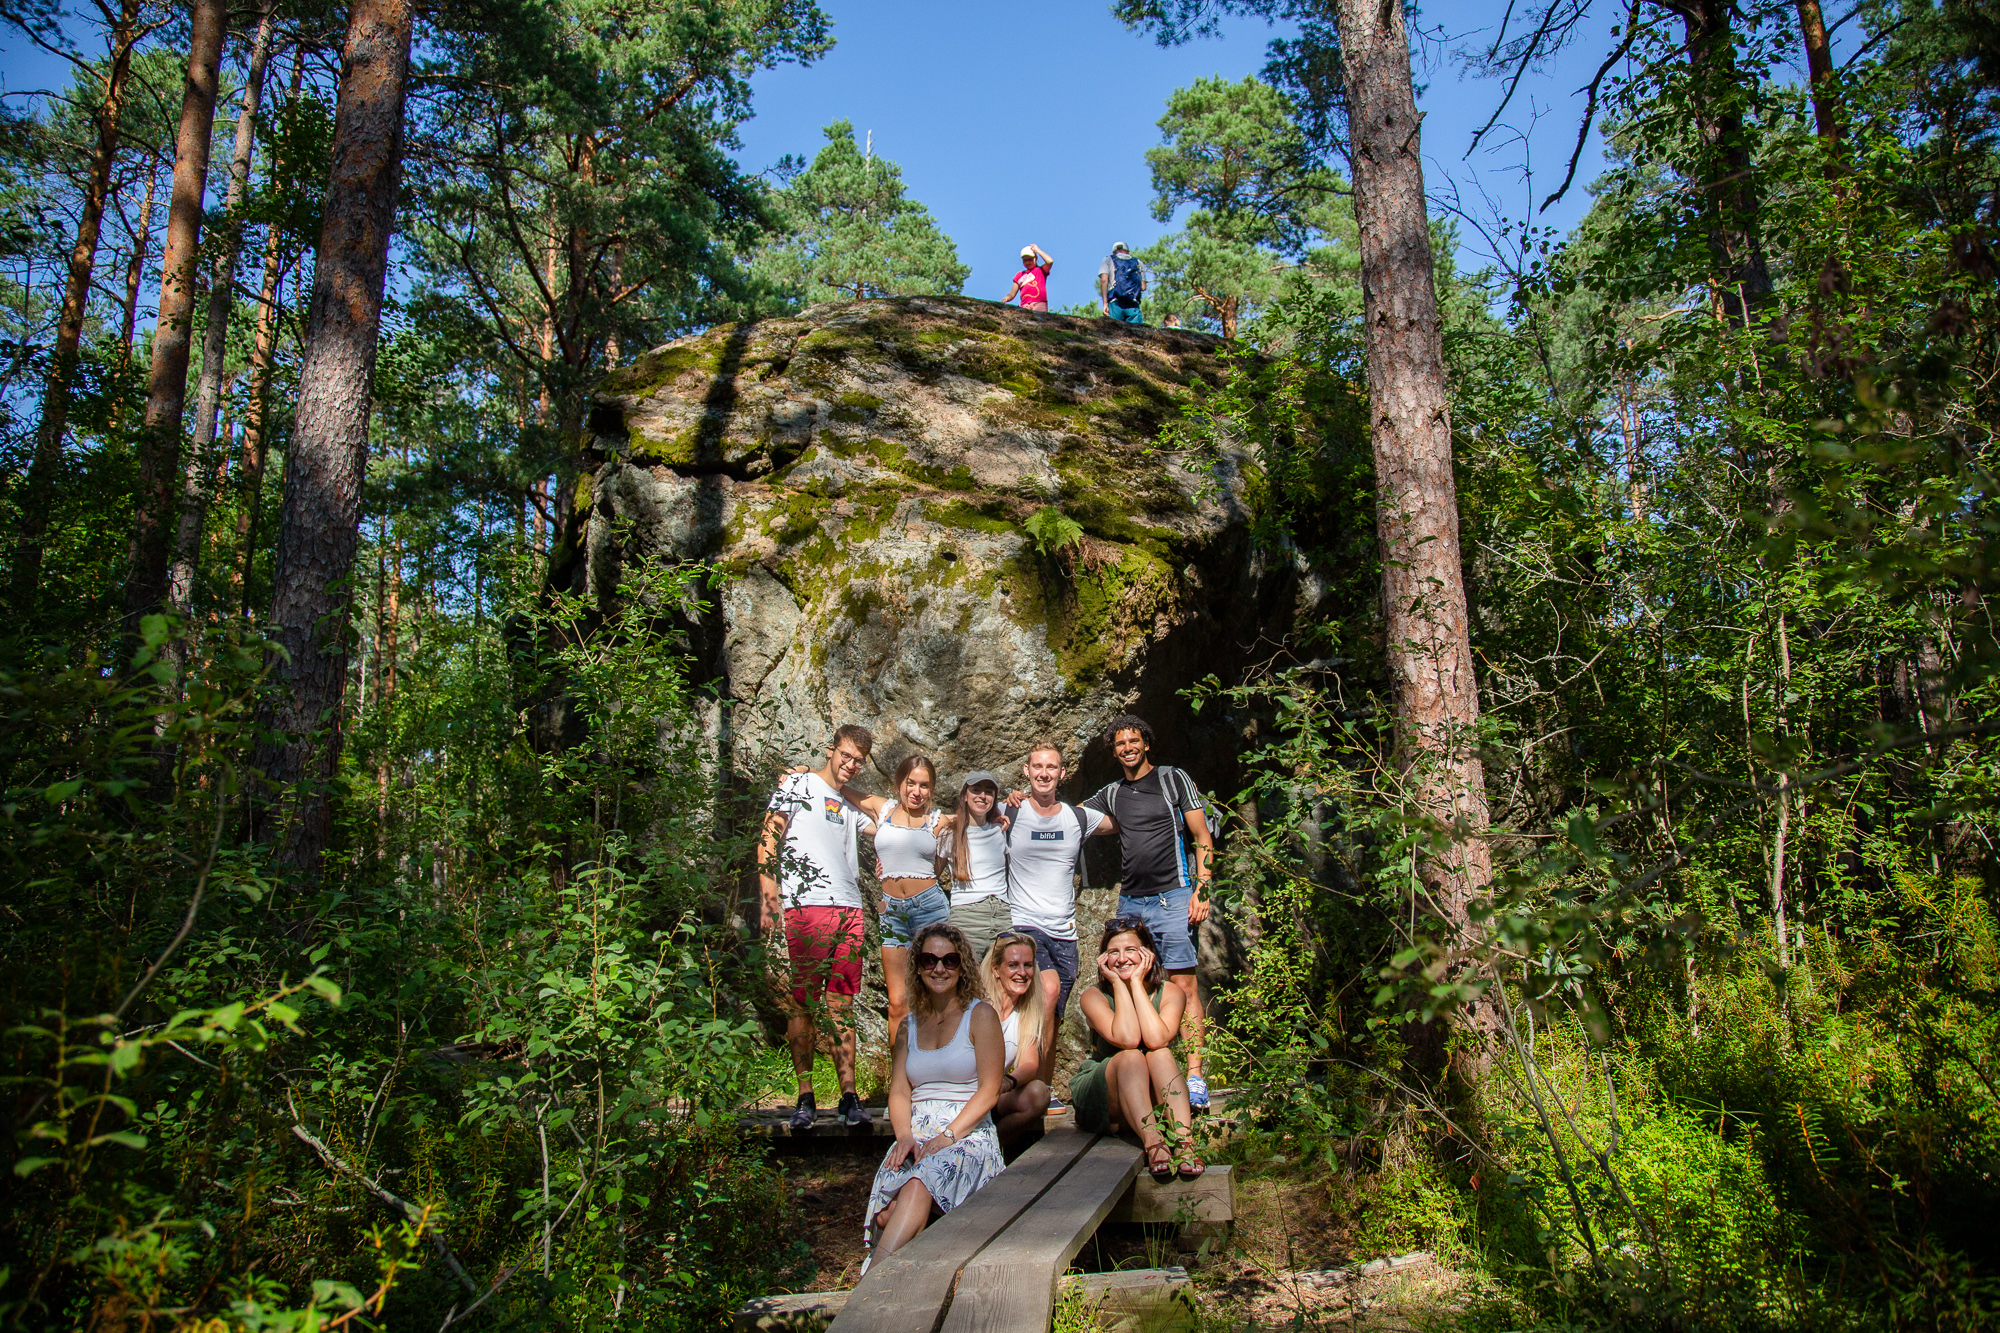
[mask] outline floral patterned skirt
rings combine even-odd
[[[920,1179],[940,1210],[948,1213],[1006,1168],[996,1131],[989,1115],[961,1140],[917,1162],[906,1160],[901,1168],[892,1170],[887,1163],[893,1144],[878,1169],[864,1217],[864,1240],[872,1248],[875,1238],[875,1218],[911,1179]],[[920,1144],[942,1132],[964,1109],[961,1102],[945,1100],[923,1100],[912,1104],[911,1125],[914,1138]]]

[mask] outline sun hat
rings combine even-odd
[[[1129,248],[1124,241],[1115,242],[1112,248],[1112,253],[1130,253]]]

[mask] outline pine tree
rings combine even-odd
[[[959,293],[971,270],[958,259],[956,248],[921,203],[905,198],[900,168],[856,144],[852,124],[843,120],[824,127],[828,145],[776,195],[774,210],[783,229],[782,238],[763,247],[754,258],[753,271],[779,287],[800,294],[807,303],[894,295]]]

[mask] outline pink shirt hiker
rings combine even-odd
[[[1013,280],[1020,287],[1019,298],[1023,307],[1039,303],[1045,305],[1048,299],[1046,285],[1049,269],[1045,266],[1030,266],[1018,272]]]

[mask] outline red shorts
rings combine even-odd
[[[795,1004],[803,1006],[818,998],[821,991],[850,997],[858,994],[862,981],[865,937],[863,915],[860,909],[829,906],[810,906],[785,909],[784,926],[794,982],[792,993]]]

